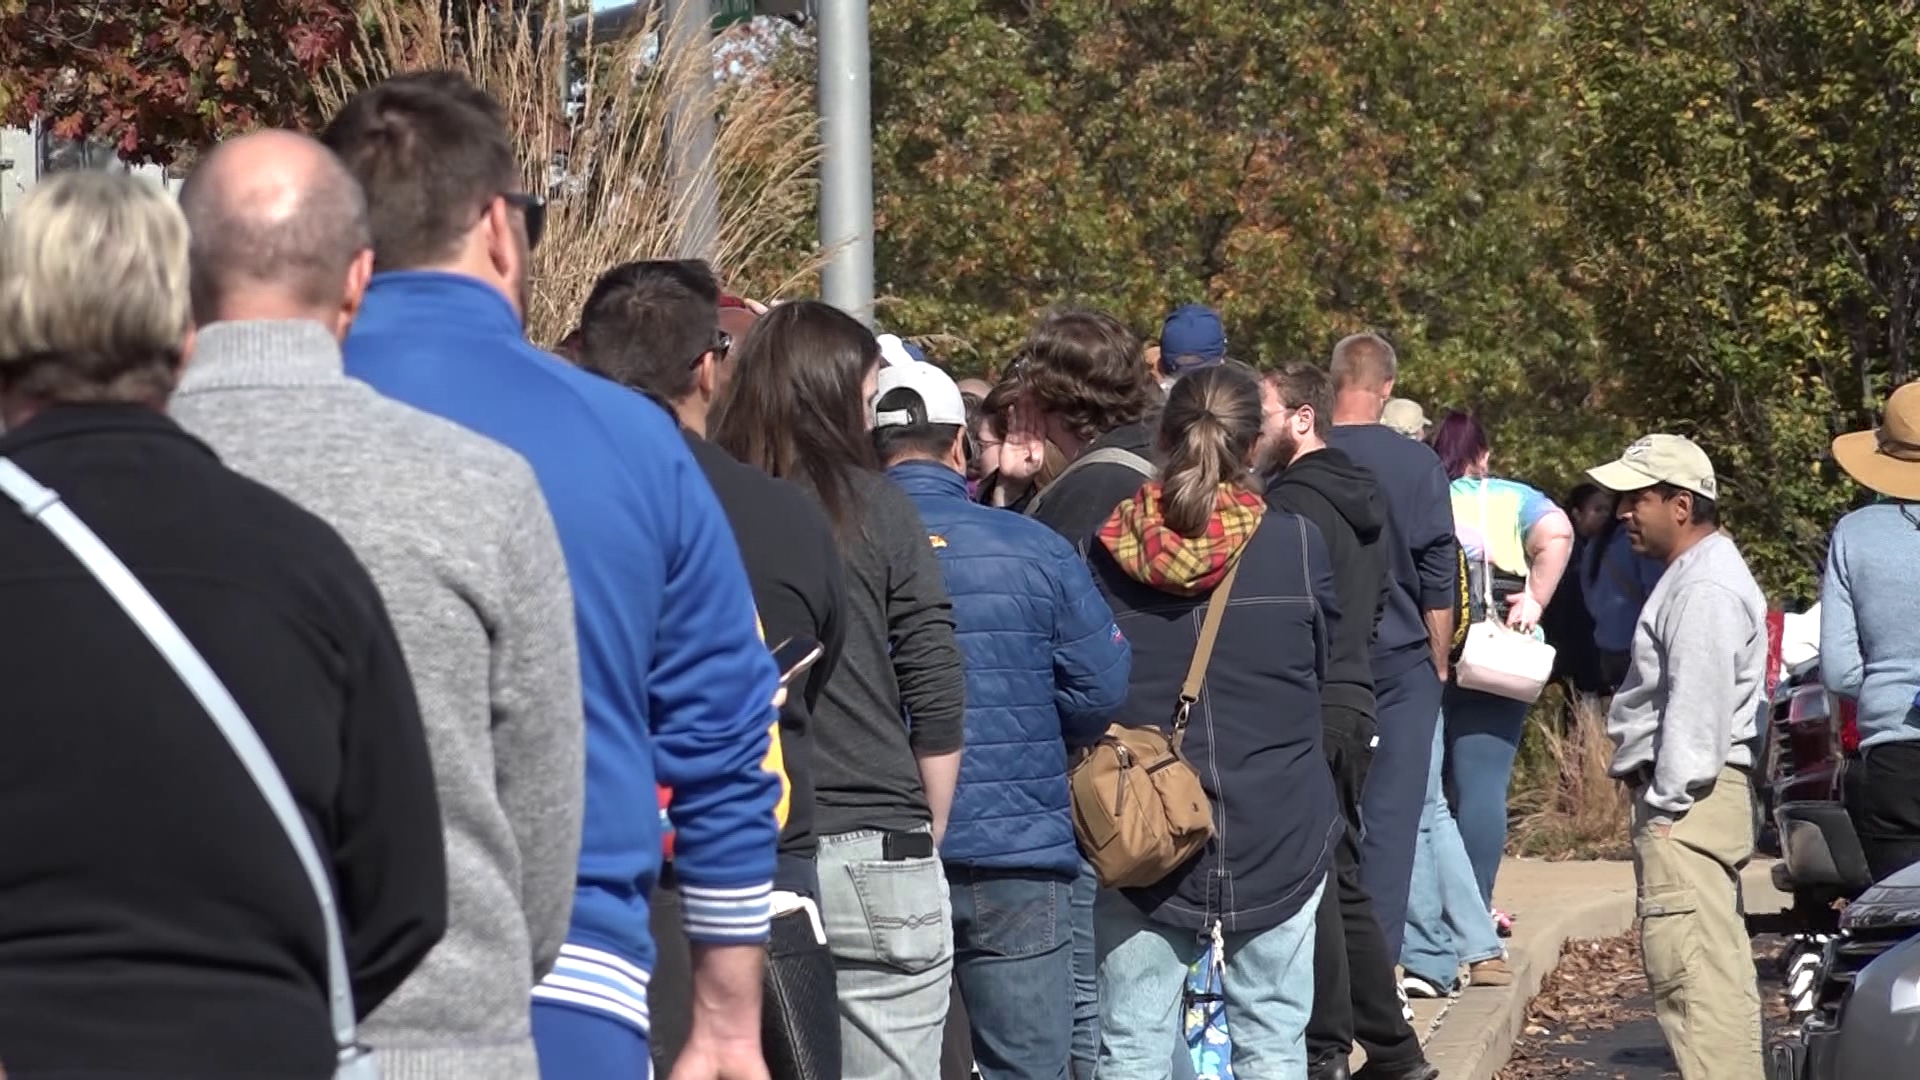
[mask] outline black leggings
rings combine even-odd
[[[1920,860],[1920,741],[1901,741],[1877,745],[1862,752],[1859,758],[1849,763],[1845,774],[1843,797],[1876,882]]]

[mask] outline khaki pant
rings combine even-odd
[[[1763,1076],[1761,1018],[1755,967],[1737,891],[1737,873],[1754,852],[1750,786],[1745,773],[1725,767],[1714,786],[1699,792],[1695,804],[1669,827],[1653,825],[1643,790],[1635,793],[1632,835],[1643,958],[1658,1020],[1684,1080],[1751,1080]]]

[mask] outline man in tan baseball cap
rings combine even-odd
[[[1594,482],[1621,494],[1619,512],[1634,550],[1662,561],[1667,568],[1645,601],[1632,639],[1629,671],[1610,707],[1607,729],[1617,749],[1610,771],[1631,788],[1633,845],[1643,957],[1658,1020],[1685,1080],[1738,1080],[1762,1075],[1760,1009],[1751,947],[1737,897],[1738,871],[1754,853],[1750,777],[1767,655],[1765,599],[1733,540],[1718,528],[1718,483],[1707,453],[1682,435],[1652,434],[1633,443],[1618,460],[1588,470]]]
[[[1419,441],[1426,441],[1430,424],[1423,408],[1418,402],[1403,398],[1391,398],[1385,403],[1380,422],[1396,432]]]

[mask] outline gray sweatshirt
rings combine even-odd
[[[1669,566],[1643,605],[1630,646],[1631,667],[1611,706],[1607,725],[1616,748],[1611,774],[1622,778],[1650,764],[1654,772],[1644,798],[1659,816],[1671,817],[1689,810],[1697,790],[1715,780],[1725,765],[1751,766],[1752,756],[1746,742],[1755,736],[1764,691],[1767,644],[1765,599],[1733,541],[1721,532],[1703,539]]]
[[[280,491],[337,528],[369,570],[389,610],[414,683],[431,750],[443,819],[450,916],[444,940],[361,1028],[386,1080],[536,1080],[540,1073],[530,1035],[530,989],[551,967],[565,938],[573,896],[583,800],[583,719],[570,589],[557,536],[534,474],[521,457],[475,433],[391,400],[343,374],[339,346],[321,325],[309,322],[240,322],[204,326],[170,412],[183,426],[210,444],[229,466]]]

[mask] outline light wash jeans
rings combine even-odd
[[[1458,981],[1460,966],[1500,956],[1504,952],[1487,906],[1481,899],[1478,885],[1454,818],[1446,802],[1443,784],[1443,723],[1437,728],[1408,901],[1406,927],[1400,958],[1407,971],[1450,990]]]
[[[1074,984],[1073,1007],[1072,1063],[1075,1080],[1092,1080],[1099,1047],[1100,1018],[1093,913],[1098,886],[1095,872],[1089,862],[1082,858],[1079,874],[1072,885],[1070,914],[1073,939],[1073,974]]]
[[[949,885],[939,858],[885,861],[881,831],[861,831],[819,837],[818,863],[823,924],[835,962],[844,1080],[922,1080],[939,1076],[954,954]]]
[[[1197,932],[1154,924],[1133,903],[1114,890],[1100,890],[1095,909],[1101,1013],[1101,1043],[1097,1074],[1100,1080],[1169,1080],[1174,1066],[1167,1049],[1171,1041],[1180,1041],[1184,1017],[1183,994],[1189,967],[1205,950],[1205,942]],[[1252,1078],[1305,1076],[1307,1064],[1305,1032],[1312,1004],[1314,932],[1323,880],[1290,920],[1262,932],[1225,934],[1224,1002],[1235,1076]]]

